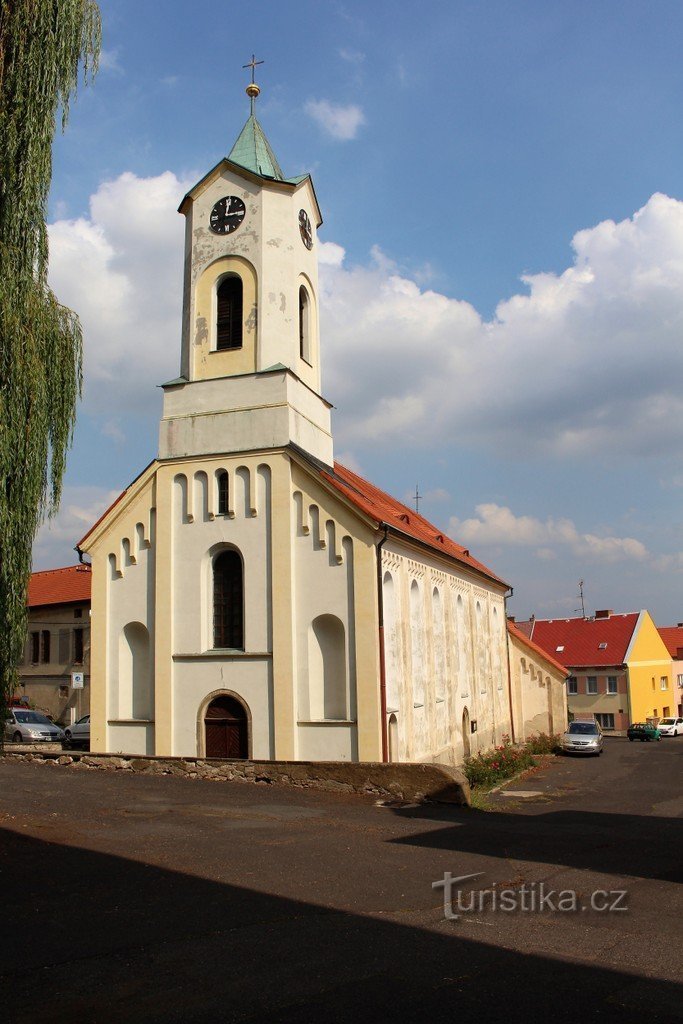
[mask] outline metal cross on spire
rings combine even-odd
[[[256,55],[252,54],[252,58],[250,62],[242,66],[244,69],[251,68],[251,81],[253,85],[254,83],[255,67],[264,63],[264,60],[256,61],[254,56]]]
[[[244,65],[243,64],[243,69],[251,68],[251,81],[246,89],[247,94],[250,98],[251,108],[251,114],[253,117],[255,100],[258,96],[260,92],[260,88],[255,82],[255,67],[264,63],[263,59],[257,62],[254,53],[250,62]]]

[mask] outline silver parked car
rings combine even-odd
[[[568,753],[574,753],[594,755],[601,755],[603,748],[603,734],[600,725],[595,721],[574,721],[569,726],[568,730],[562,735],[562,750]]]
[[[16,743],[59,742],[64,739],[64,732],[44,714],[33,710],[13,707],[9,709],[9,715],[5,723],[5,739]]]
[[[90,715],[88,714],[80,719],[72,725],[65,727],[65,742],[67,746],[72,747],[77,745],[81,745],[89,747],[90,741]]]

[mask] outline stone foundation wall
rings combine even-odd
[[[333,792],[370,795],[387,800],[415,803],[420,802],[436,802],[466,805],[470,803],[469,785],[463,774],[449,765],[409,763],[226,761],[216,759],[168,758],[48,752],[5,752],[5,758],[53,766],[67,766],[72,769],[138,772],[147,775],[171,775],[210,780],[282,785]]]

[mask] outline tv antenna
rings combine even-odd
[[[581,606],[580,608],[574,609],[575,613],[581,612],[581,616],[585,619],[584,587],[584,581],[580,579],[579,584],[579,598]]]

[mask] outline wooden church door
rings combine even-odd
[[[221,696],[212,701],[205,713],[205,756],[209,758],[244,759],[248,758],[248,723],[246,711],[240,702],[230,696]]]

